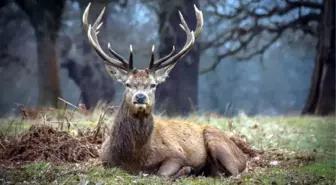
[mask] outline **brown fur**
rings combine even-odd
[[[148,79],[149,75],[149,71],[147,70],[134,70],[133,75],[133,77],[140,80],[144,80]]]
[[[174,178],[184,175],[192,169],[196,170],[200,173],[204,172],[213,175],[217,175],[217,172],[229,172],[228,175],[236,175],[244,170],[246,165],[246,160],[244,155],[240,149],[222,132],[218,129],[210,126],[193,124],[185,121],[167,120],[158,119],[154,121],[152,114],[139,117],[130,114],[129,108],[127,104],[123,102],[117,115],[114,123],[111,129],[111,134],[105,141],[102,146],[101,157],[107,167],[119,167],[125,170],[136,174],[141,171],[148,173],[153,173]],[[211,166],[210,173],[204,166]]]
[[[187,35],[187,39],[183,48],[175,54],[173,48],[172,52],[165,57],[158,60],[154,61],[154,45],[152,48],[152,53],[149,68],[144,70],[134,70],[133,65],[133,50],[130,45],[130,56],[128,62],[108,47],[116,59],[107,56],[99,45],[97,34],[101,24],[97,24],[101,21],[104,9],[93,25],[88,24],[88,14],[90,2],[83,14],[83,25],[88,34],[89,41],[94,48],[98,55],[104,59],[105,67],[111,77],[116,80],[124,84],[126,87],[122,104],[117,114],[109,135],[104,142],[101,149],[100,156],[106,167],[119,167],[130,172],[137,173],[141,171],[176,178],[183,175],[187,175],[193,171],[197,173],[201,173],[205,172],[209,175],[217,175],[217,172],[227,172],[228,175],[236,175],[245,169],[246,165],[246,160],[243,153],[225,134],[215,127],[206,126],[202,126],[183,121],[153,119],[152,112],[155,103],[155,92],[157,85],[164,82],[175,65],[177,61],[187,53],[193,47],[195,40],[200,34],[203,24],[203,13],[194,5],[195,14],[197,20],[196,29],[191,31],[185,21],[182,14],[180,14],[181,26]]]

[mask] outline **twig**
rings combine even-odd
[[[75,109],[71,112],[70,117],[70,121],[71,121],[73,117],[75,112],[76,112],[77,109]],[[84,93],[81,92],[77,102],[77,106],[79,104],[81,97],[82,99],[82,94]],[[79,108],[78,107],[78,109],[79,109]]]
[[[10,120],[8,124],[9,126],[8,125],[7,129],[5,133],[9,133],[11,131],[9,130],[13,130],[11,128],[15,120],[15,117],[12,117],[14,118]]]
[[[6,148],[2,143],[1,141],[0,143],[1,147],[5,150],[6,150]]]
[[[64,110],[62,115],[60,116],[59,114],[59,117],[61,117],[61,119],[66,117],[64,116],[66,111],[67,107],[68,104],[65,104]],[[63,130],[63,121],[61,122],[61,126],[60,130]]]
[[[100,131],[101,126],[103,121],[104,116],[105,116],[108,109],[106,107],[105,111],[104,111],[102,116],[100,115],[96,130],[95,134],[94,135],[94,142],[96,142],[96,137],[97,139],[98,134]]]
[[[188,99],[190,103],[192,109],[194,113],[197,113],[197,109],[190,97],[188,97]]]
[[[230,103],[227,103],[225,110],[224,115],[227,116],[226,114],[230,106]]]
[[[22,117],[19,124],[21,128],[21,125],[23,128],[22,124],[23,126],[23,121],[24,117],[23,119]],[[17,129],[15,129],[15,135],[18,136],[20,134],[17,133]]]
[[[59,97],[57,98],[62,101],[67,104],[68,104],[73,107],[79,110],[79,108],[78,107],[63,99]]]

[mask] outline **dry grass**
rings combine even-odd
[[[65,131],[58,131],[49,126],[43,125],[33,125],[29,130],[16,139],[8,141],[0,141],[2,148],[0,151],[0,164],[22,164],[27,162],[48,161],[55,163],[76,163],[85,161],[91,158],[96,158],[98,155],[97,148],[102,142],[101,134],[95,138],[93,133],[88,133],[83,136],[74,136]]]
[[[107,116],[112,116],[107,112],[111,109],[106,109],[106,105],[102,104],[94,110],[96,112],[88,112],[83,105],[78,107],[70,105],[76,109],[67,109],[67,105],[62,109],[42,108],[44,109],[31,108],[21,105],[17,106],[21,113],[21,117],[8,119],[8,123],[2,124],[3,131],[0,136],[0,165],[5,166],[10,164],[21,165],[28,162],[45,161],[56,163],[79,163],[94,158],[98,158],[98,151],[103,140],[107,129],[105,122]],[[66,105],[71,104],[63,100]]]
[[[24,180],[31,180],[30,176],[46,169],[44,164],[48,164],[48,179],[42,178],[44,183],[59,180],[67,184],[71,182],[79,182],[71,175],[76,174],[86,175],[93,181],[100,181],[125,184],[137,182],[160,184],[164,184],[165,180],[152,176],[147,178],[142,176],[131,176],[124,172],[120,171],[102,169],[97,158],[99,149],[107,131],[107,127],[114,119],[115,108],[108,108],[105,104],[101,104],[89,113],[84,107],[80,108],[73,105],[74,109],[45,109],[41,111],[21,106],[22,117],[3,119],[1,124],[0,145],[0,163],[2,168],[0,174],[20,174],[22,178],[17,179],[13,176],[9,175],[4,179],[11,181],[20,182]],[[330,124],[335,118],[295,117],[280,117],[276,118],[258,117],[251,118],[243,115],[231,119],[212,114],[201,116],[191,116],[187,118],[173,118],[187,120],[199,124],[209,124],[214,125],[224,130],[249,158],[247,171],[240,180],[203,178],[189,178],[178,180],[183,184],[203,184],[220,184],[224,181],[240,184],[247,178],[260,178],[263,182],[264,174],[279,176],[277,171],[273,173],[274,169],[300,168],[311,165],[320,173],[320,166],[316,167],[315,164],[322,160],[332,161],[331,168],[335,169],[335,125]],[[63,168],[68,173],[63,177],[63,172],[57,172],[57,168]],[[296,172],[295,176],[305,178],[300,172]],[[30,174],[25,177],[22,173]],[[80,176],[79,181],[84,179]],[[321,168],[326,169],[322,164]],[[288,173],[285,171],[279,174]],[[329,171],[325,172],[330,175]]]

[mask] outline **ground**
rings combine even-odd
[[[1,120],[0,125],[1,129],[0,134],[0,184],[135,184],[242,184],[335,184],[335,168],[336,164],[335,153],[336,138],[335,133],[335,117],[307,117],[290,116],[282,117],[248,117],[243,114],[233,118],[227,118],[212,114],[194,115],[187,118],[170,118],[173,119],[185,119],[196,124],[211,124],[217,126],[231,136],[245,141],[255,150],[262,153],[252,155],[249,161],[247,171],[237,178],[230,178],[220,177],[216,178],[196,177],[184,177],[173,181],[147,174],[131,175],[119,169],[104,169],[97,159],[96,149],[100,146],[105,126],[113,120],[113,115],[107,114],[103,117],[99,110],[85,116],[74,111],[56,110],[57,114],[56,119],[46,111],[31,119],[27,114],[22,118],[5,118]],[[43,125],[47,127],[39,127],[35,125]]]

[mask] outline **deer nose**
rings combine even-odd
[[[137,93],[135,97],[136,103],[140,103],[141,104],[145,103],[146,98],[145,94],[141,93],[138,93],[138,95]]]

